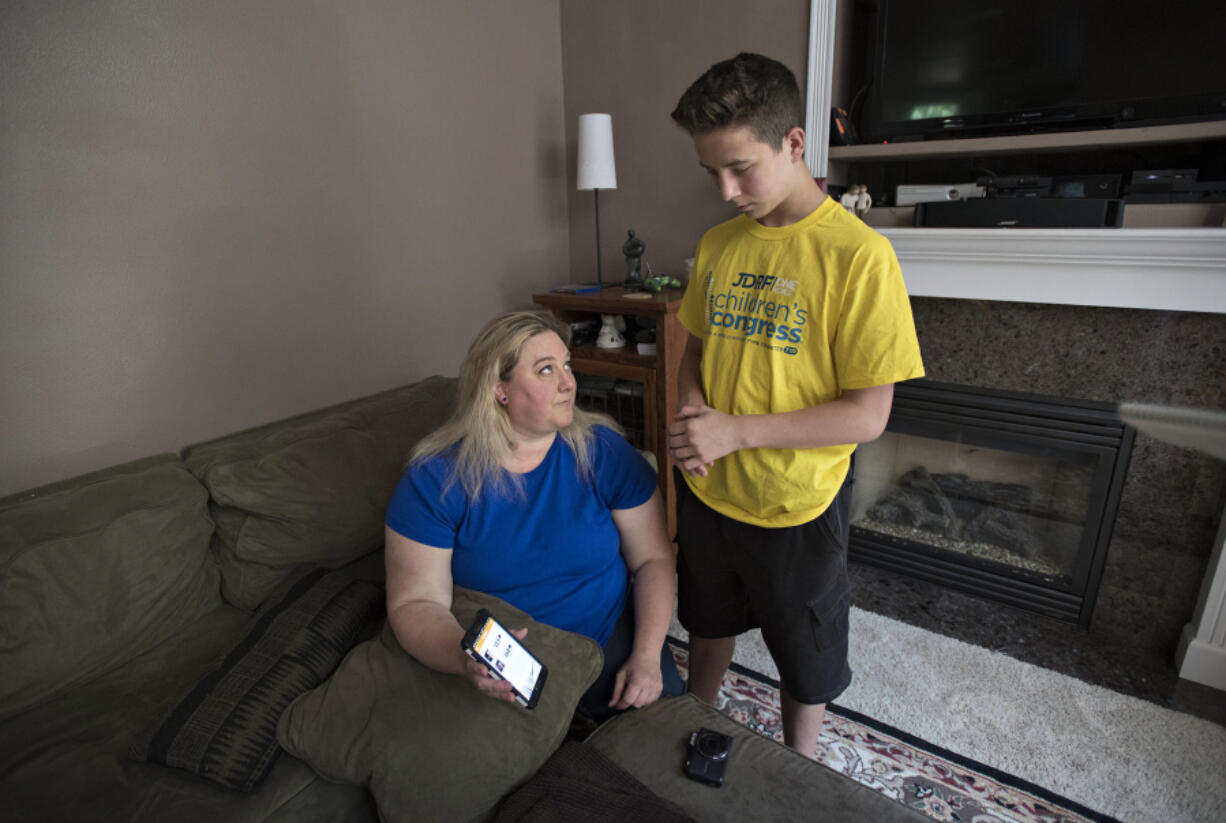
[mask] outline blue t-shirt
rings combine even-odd
[[[625,604],[628,572],[620,552],[620,536],[610,511],[633,508],[649,501],[657,482],[652,468],[620,434],[596,425],[590,445],[594,477],[587,480],[580,477],[573,452],[562,437],[557,437],[540,466],[522,476],[525,497],[484,488],[478,500],[471,500],[458,481],[443,493],[453,463],[448,453],[412,464],[405,472],[389,505],[385,524],[398,533],[424,545],[453,549],[452,574],[455,584],[499,597],[546,624],[589,636],[604,647]]]

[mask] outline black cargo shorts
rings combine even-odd
[[[702,638],[730,637],[758,627],[779,671],[782,684],[793,699],[804,704],[823,704],[839,696],[851,682],[852,673],[847,659],[850,600],[850,583],[847,568],[851,472],[828,509],[812,521],[792,527],[766,528],[743,523],[714,511],[695,496],[679,471],[675,469],[678,507],[678,618],[691,636]]]

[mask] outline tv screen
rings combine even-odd
[[[879,0],[875,66],[866,130],[874,141],[912,137],[947,137],[1057,129],[1092,128],[1226,117],[1226,0]]]

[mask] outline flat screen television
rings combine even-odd
[[[942,138],[1206,120],[1226,117],[1226,0],[882,0],[878,0],[876,45],[872,83],[862,129],[873,141]]]

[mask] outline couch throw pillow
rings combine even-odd
[[[487,608],[508,628],[529,627],[524,644],[549,667],[549,676],[538,705],[532,710],[486,697],[461,677],[440,673],[419,663],[402,649],[386,622],[380,636],[354,648],[327,682],[296,700],[280,719],[277,736],[285,750],[309,763],[326,780],[369,785],[383,821],[470,820],[489,813],[502,799],[534,774],[563,740],[579,698],[594,681],[603,663],[601,648],[589,638],[532,621],[527,615],[495,597],[455,587],[452,610],[462,626],[469,626],[480,608]]]
[[[445,420],[454,402],[456,378],[432,377],[404,387],[190,447],[183,460],[209,491],[211,513],[216,525],[224,597],[241,608],[253,609],[264,602],[276,585],[309,565],[337,568],[383,546],[383,518],[413,445]]]
[[[281,587],[279,595],[254,617],[248,630],[218,668],[208,673],[168,713],[163,720],[132,745],[129,754],[134,758],[183,769],[233,791],[251,792],[260,785],[272,769],[281,751],[276,738],[276,724],[281,714],[295,698],[322,682],[356,643],[374,633],[384,610],[384,591],[369,582],[349,579],[340,573],[319,569]]]
[[[208,547],[214,527],[208,516],[206,491],[175,455],[162,455],[124,464],[0,499],[0,717],[12,716],[118,668],[161,643],[222,603],[218,588],[218,573]]]

